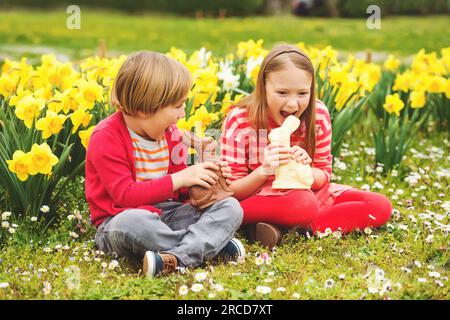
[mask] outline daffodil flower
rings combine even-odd
[[[88,128],[89,129],[79,131],[79,136],[81,140],[82,145],[87,149],[89,142],[91,136],[93,131],[95,128],[95,126],[92,126]]]
[[[62,129],[67,116],[63,115],[59,115],[51,110],[47,110],[46,117],[44,118],[39,119],[36,123],[36,129],[44,132],[42,134],[43,139],[47,139],[49,137],[54,134],[58,134]]]
[[[49,146],[45,143],[39,145],[34,143],[30,152],[29,151],[30,157],[30,166],[29,171],[31,175],[39,173],[44,174],[50,174],[53,166],[57,164],[59,160],[52,152]]]
[[[78,100],[83,107],[87,109],[91,109],[95,104],[96,101],[100,102],[103,101],[103,87],[95,81],[91,80],[81,80],[75,85],[78,87],[79,91],[77,95]]]
[[[19,179],[19,180],[23,181],[27,180],[30,173],[31,161],[30,156],[22,151],[18,150],[14,152],[12,160],[7,160],[9,170],[14,173],[16,174]]]
[[[391,71],[396,71],[398,68],[400,64],[400,60],[397,59],[393,56],[395,55],[389,55],[387,60],[385,61],[383,65],[386,70]]]
[[[17,103],[15,111],[17,117],[21,120],[23,120],[27,128],[31,128],[33,123],[34,119],[38,117],[41,111],[45,106],[45,100],[42,98],[36,98],[30,95],[24,97],[19,101]]]
[[[80,108],[69,116],[73,124],[72,133],[73,134],[77,131],[81,124],[84,128],[88,126],[93,116],[93,115],[88,112],[83,108]]]
[[[383,108],[389,113],[395,113],[398,117],[400,114],[400,110],[404,109],[404,104],[397,93],[394,93],[396,94],[386,96],[385,105],[384,103]]]

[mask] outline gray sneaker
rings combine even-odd
[[[244,259],[246,254],[245,248],[244,247],[241,241],[235,238],[232,238],[228,243],[219,253],[216,258],[224,261],[239,260]]]

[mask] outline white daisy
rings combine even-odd
[[[269,287],[265,286],[257,286],[256,288],[256,292],[260,293],[261,294],[267,294],[271,292],[273,290]]]

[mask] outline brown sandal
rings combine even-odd
[[[255,230],[255,241],[260,243],[260,245],[269,248],[267,249],[271,249],[279,243],[282,237],[282,233],[279,228],[271,224],[266,223],[262,222],[258,222],[256,225]]]

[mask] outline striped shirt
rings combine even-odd
[[[220,140],[221,146],[221,156],[222,160],[227,161],[232,170],[233,180],[239,179],[244,177],[261,165],[264,154],[264,149],[268,143],[267,135],[270,131],[261,130],[258,132],[252,127],[248,118],[248,110],[241,108],[233,108],[228,114],[223,124],[222,130],[223,132]],[[327,108],[321,101],[317,101],[316,106],[316,148],[312,166],[321,170],[327,175],[327,182],[330,181],[332,169],[331,140],[332,135],[330,115]],[[305,146],[306,126],[304,122],[302,122],[299,129],[291,135],[291,145]]]
[[[140,136],[130,129],[128,128],[131,138],[133,146],[133,152],[135,161],[136,175],[136,181],[140,182],[152,179],[158,179],[168,174],[169,160],[169,151],[167,142],[165,137],[159,141],[150,141]]]

